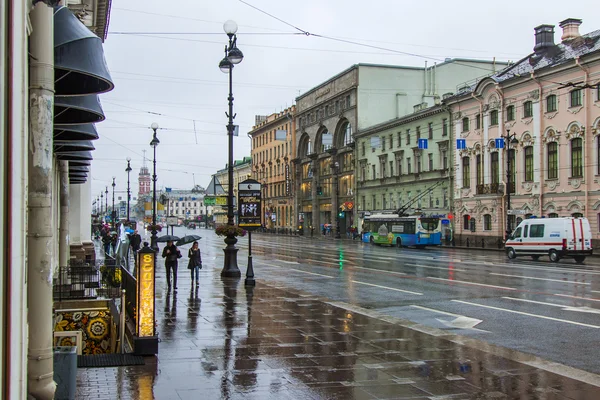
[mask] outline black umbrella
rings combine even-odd
[[[163,242],[174,241],[178,241],[180,238],[178,236],[170,235],[164,235],[162,236],[157,238],[157,242]]]
[[[188,244],[201,239],[201,237],[197,235],[186,235],[178,240],[175,244],[178,246]]]

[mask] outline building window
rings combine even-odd
[[[410,129],[407,129],[406,136],[406,144],[409,145],[410,145],[411,142],[410,137]]]
[[[483,224],[483,230],[486,231],[491,231],[492,229],[492,219],[490,214],[486,214],[484,215]]]
[[[411,174],[412,172],[411,159],[409,156],[407,159],[407,174]]]
[[[475,118],[476,124],[476,129],[481,129],[481,114],[477,114]]]
[[[416,129],[416,138],[417,142],[421,139],[421,135],[420,126],[417,126]]]
[[[374,195],[372,195],[372,209],[376,209],[377,205],[376,207],[376,196]]]
[[[372,165],[372,178],[373,180],[376,179],[376,166],[374,165]]]
[[[447,168],[448,162],[447,151],[443,150],[445,151],[442,151],[442,167],[445,171]]]
[[[393,147],[393,135],[390,134],[389,137],[389,144],[391,150]]]
[[[528,146],[524,148],[524,162],[525,168],[524,175],[524,179],[527,183],[533,181],[533,171],[534,165],[533,160],[534,162],[533,155],[533,146]]]
[[[582,90],[580,89],[576,89],[570,92],[570,107],[577,107],[582,105]]]
[[[585,217],[583,215],[583,213],[575,212],[577,213],[573,213],[570,215],[574,218],[581,218]]]
[[[400,149],[401,145],[401,132],[397,132],[397,138],[398,146]]]
[[[470,218],[470,231],[472,232],[476,232],[476,219],[474,218]]]
[[[597,136],[596,143],[597,141],[597,174],[599,174],[600,176],[600,136]]]
[[[470,118],[466,117],[462,119],[462,132],[466,132],[469,131],[469,119]]]
[[[470,158],[468,157],[463,157],[462,161],[463,175],[463,188],[469,188],[470,186]]]
[[[533,116],[533,105],[531,101],[526,101],[523,106],[524,106],[524,118],[529,118]]]
[[[476,158],[476,184],[478,185],[482,185],[483,183],[483,170],[482,155],[477,155]]]
[[[421,161],[421,157],[419,156],[415,156],[416,173],[421,173],[422,169]]]
[[[429,155],[428,153],[428,157],[429,171],[433,171],[434,169],[433,156],[434,155],[430,153]]]
[[[398,176],[401,176],[402,174],[402,159],[400,158],[399,157],[396,161]]]
[[[346,123],[344,130],[344,145],[347,145],[353,142],[352,133],[351,123]]]
[[[346,108],[350,108],[351,103],[350,100],[350,96],[348,95],[345,100],[346,100]]]
[[[515,119],[515,109],[514,105],[509,105],[506,110],[507,114],[507,121],[514,121]]]
[[[498,184],[499,182],[499,154],[496,150],[496,152],[491,153],[491,183],[494,184]]]
[[[380,138],[382,146],[382,151],[386,151],[386,138],[383,136]]]
[[[361,150],[362,156],[365,156],[366,152],[366,149],[365,142],[362,142],[361,145]]]
[[[596,101],[600,101],[600,84],[599,82],[596,86]]]
[[[557,111],[557,96],[555,95],[549,95],[546,99],[546,112],[553,112]]]
[[[550,142],[547,147],[547,163],[548,179],[558,179],[558,144],[555,142]]]
[[[468,215],[464,215],[463,218],[463,230],[469,230],[469,224],[470,216]]]
[[[443,119],[442,122],[442,136],[447,136],[448,134],[448,128],[447,119]]]
[[[496,110],[492,110],[490,113],[490,125],[493,126],[498,125],[498,111]]]
[[[393,177],[394,175],[394,166],[393,161],[389,161],[390,177]]]
[[[583,177],[582,151],[582,138],[576,138],[571,141],[571,177],[575,178],[579,178]]]
[[[549,213],[548,216],[548,218],[557,218],[559,217],[557,213]],[[599,228],[600,230],[600,226],[599,224]]]

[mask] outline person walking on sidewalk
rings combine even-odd
[[[103,236],[102,241],[104,249],[105,255],[108,256],[110,255],[110,251],[112,239],[110,235],[107,234]]]
[[[201,253],[197,241],[194,241],[192,247],[189,249],[188,254],[189,261],[188,264],[188,269],[190,270],[192,285],[194,281],[194,274],[195,272],[196,286],[200,285],[199,284],[199,271],[202,267]]]
[[[177,279],[178,259],[182,257],[181,253],[172,241],[168,241],[167,246],[163,249],[162,256],[165,260],[166,271],[168,287],[169,291],[171,288],[171,272],[173,276],[173,286],[176,291],[177,289]]]
[[[130,240],[130,245],[135,255],[140,248],[140,244],[141,246],[142,239],[138,232],[138,230],[135,230],[133,234],[131,235]]]

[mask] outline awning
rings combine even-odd
[[[88,95],[84,96],[56,96],[54,107],[54,124],[73,124],[77,125],[84,124],[101,122],[105,119],[98,95]]]
[[[57,152],[80,151],[91,151],[95,149],[91,141],[58,141],[54,140],[54,151]]]
[[[90,123],[86,124],[66,125],[54,125],[54,140],[57,141],[85,140],[95,140],[99,138],[99,136],[94,125]]]
[[[70,179],[69,182],[69,184],[73,185],[78,184],[83,184],[85,183],[87,179]]]
[[[74,151],[72,152],[55,152],[58,160],[69,160],[67,161],[76,160],[92,160],[93,158],[90,151]]]
[[[54,8],[54,44],[55,80],[55,92],[57,96],[63,95],[74,96],[102,93],[112,90],[114,87],[104,55],[101,39],[95,35],[65,6],[59,6]]]
[[[89,172],[89,167],[85,166],[73,166],[69,165],[69,169],[68,167],[69,172]]]
[[[69,175],[68,175],[70,179],[73,178],[77,179],[78,178],[87,178],[87,173],[85,172],[72,172],[74,173],[69,172]]]
[[[91,160],[69,160],[69,167],[76,166],[90,166],[91,164]]]

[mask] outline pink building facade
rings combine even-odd
[[[562,34],[560,43],[554,44],[554,25],[542,25],[535,29],[535,45],[533,53],[491,77],[481,80],[474,86],[446,100],[452,112],[455,137],[455,183],[454,194],[455,236],[457,243],[464,245],[467,239],[475,246],[500,246],[507,230],[514,229],[520,220],[531,216],[549,218],[561,216],[586,216],[590,221],[596,245],[600,244],[600,29],[585,35],[578,34],[581,20],[568,19],[561,22]]]

